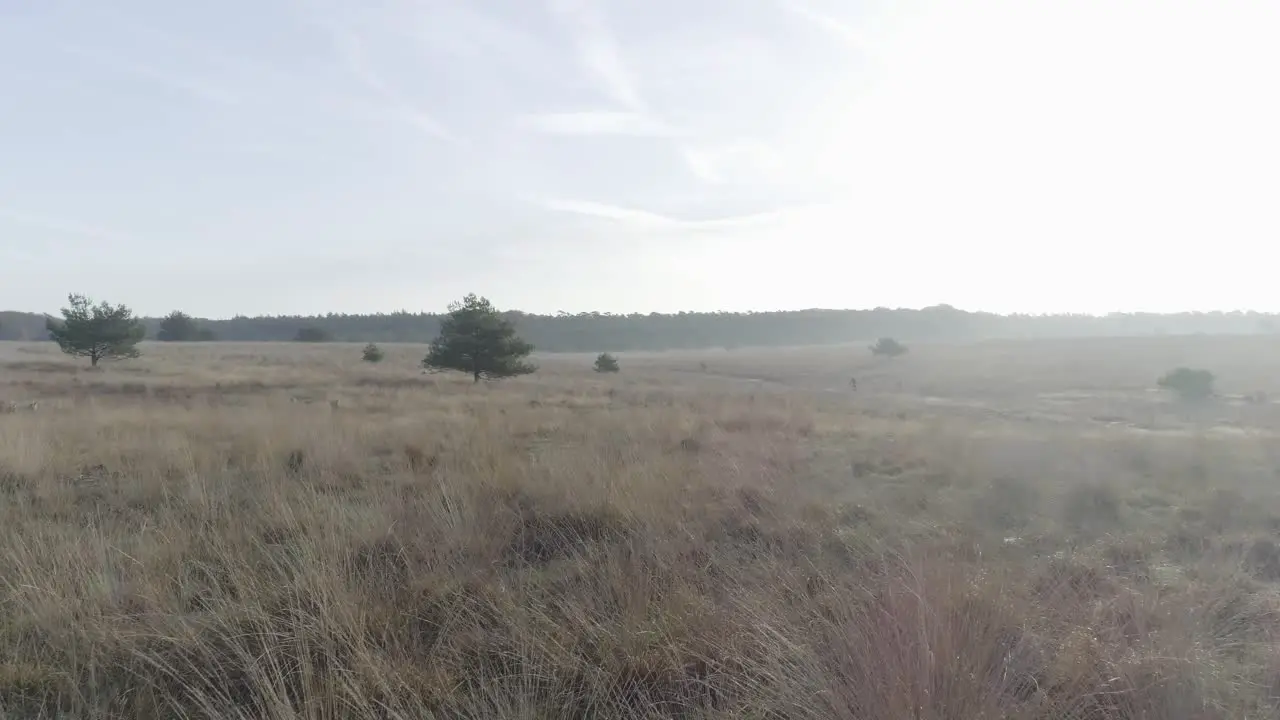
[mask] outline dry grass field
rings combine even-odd
[[[1262,391],[1280,399],[1276,339],[1203,337],[921,345],[895,361],[874,361],[863,347],[621,355],[621,375],[595,375],[588,356],[544,356],[538,375],[492,384],[417,372],[423,347],[387,345],[388,361],[372,367],[353,345],[143,345],[144,357],[91,371],[43,344],[0,343],[0,399],[18,407],[0,416],[0,718],[614,718],[1235,720],[1280,714],[1280,404],[1239,397]],[[1223,397],[1192,409],[1151,390],[1159,373],[1184,363],[1215,371]]]

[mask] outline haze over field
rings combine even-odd
[[[0,563],[5,613],[0,628],[0,717],[126,720],[269,718],[735,720],[746,717],[814,720],[1007,718],[1011,720],[1257,720],[1280,717],[1280,490],[1280,379],[1273,370],[1280,337],[1176,337],[917,345],[893,358],[850,347],[618,354],[616,372],[593,372],[592,354],[542,356],[535,373],[476,383],[469,372],[419,374],[423,357],[450,357],[424,345],[387,345],[374,363],[358,345],[291,343],[153,343],[134,358],[101,363],[63,356],[55,343],[0,342]],[[1175,365],[1206,369],[1212,396],[1192,396],[1161,379]]]
[[[1273,278],[1280,227],[1280,4],[1269,0],[238,0],[204,4],[137,0],[0,0],[0,717],[126,720],[409,718],[687,720],[734,719],[1256,720],[1280,718],[1280,305]]]
[[[5,0],[0,12],[0,309],[53,311],[71,290],[88,292],[156,317],[178,306],[197,316],[436,309],[472,290],[524,311],[651,311],[950,305],[997,312],[1219,309],[1280,310],[1267,274],[1275,258],[1280,124],[1280,6],[1270,2],[934,0],[848,4],[829,0],[558,0],[550,2],[235,0],[216,4]]]

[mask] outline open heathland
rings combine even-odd
[[[616,354],[621,372],[593,372],[596,354],[535,356],[539,372],[495,383],[418,371],[426,346],[381,343],[382,362],[362,361],[362,344],[143,343],[140,358],[90,368],[46,343],[0,343],[0,718],[628,718],[1217,719],[1274,718],[1280,710],[1280,410],[1279,339],[1206,336],[915,344],[901,357],[873,356],[865,346]],[[1193,403],[1156,386],[1162,374],[1181,366],[1212,371],[1216,395]]]

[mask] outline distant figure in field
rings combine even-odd
[[[849,382],[850,387],[852,391],[857,392],[857,382],[856,378],[851,378]]]

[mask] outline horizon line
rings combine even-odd
[[[944,302],[919,307],[897,306],[881,306],[854,308],[837,308],[815,307],[790,309],[686,310],[664,312],[654,311],[613,311],[595,310],[534,312],[511,308],[500,308],[499,313],[517,313],[528,316],[553,318],[592,315],[611,317],[702,315],[741,315],[827,313],[916,312],[938,310],[973,315],[986,315],[1006,318],[1025,317],[1037,318],[1078,317],[1103,318],[1119,315],[1144,316],[1221,315],[1245,315],[1280,316],[1280,310],[1232,309],[1197,310],[1193,309],[1171,310],[1110,310],[1102,313],[1078,311],[1057,311],[1035,312],[1019,311],[1005,312],[965,309]],[[331,314],[349,317],[373,317],[393,315],[448,315],[448,310],[399,310],[367,312],[345,312],[329,311],[311,314],[290,313],[204,317],[175,309],[163,314],[135,314],[137,318],[144,320],[160,320],[174,312],[183,312],[193,319],[210,322],[229,322],[240,319],[264,319],[281,318],[322,319]],[[15,310],[0,310],[0,315],[13,314],[56,318],[60,311],[51,312]]]

